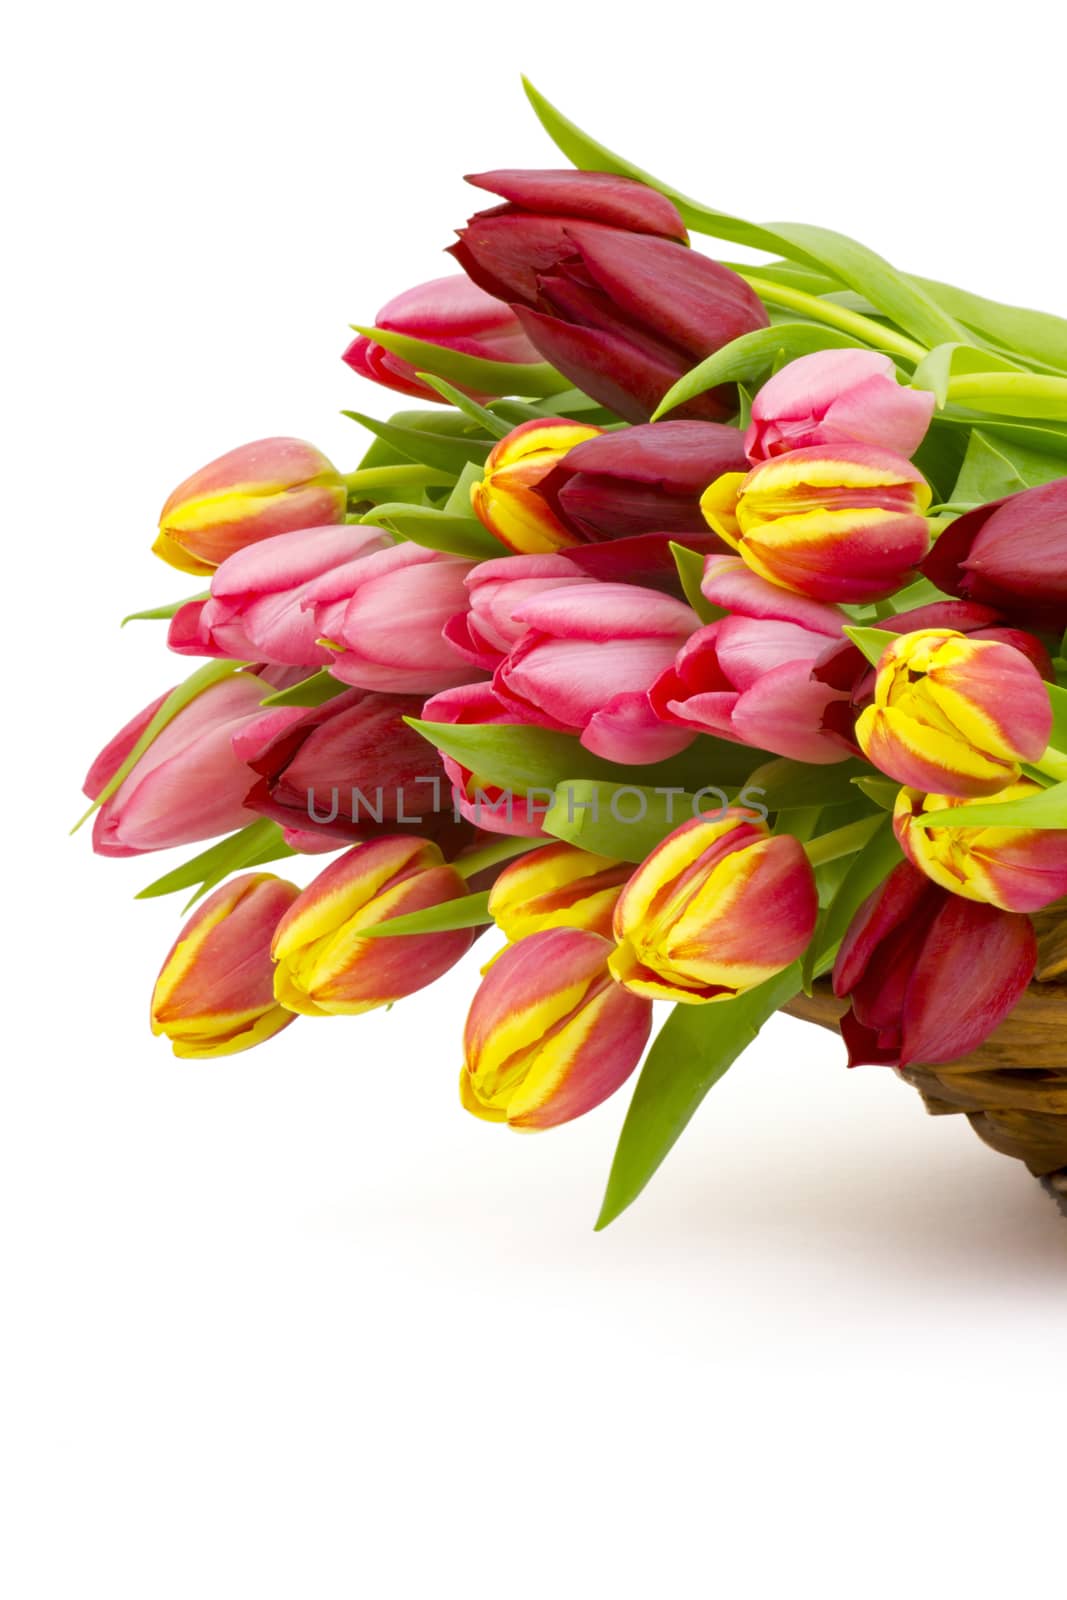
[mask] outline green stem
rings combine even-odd
[[[452,487],[456,480],[456,475],[413,462],[394,465],[361,469],[341,475],[351,498],[359,498],[361,490],[375,490],[401,484],[417,487]]]
[[[813,320],[818,321],[852,335],[866,343],[898,356],[915,365],[928,354],[926,348],[902,334],[858,313],[795,288],[778,283],[743,270],[740,275],[765,302],[790,310],[794,310]]]
[[[1010,408],[1008,414],[1054,420],[1067,415],[1067,377],[1045,375],[1026,372],[997,372],[964,373],[949,380],[947,398],[966,406],[976,399],[982,408],[997,411],[997,401]],[[1029,409],[1036,400],[1053,402],[1052,406],[1036,410]]]
[[[1058,782],[1067,781],[1067,753],[1058,750],[1050,745],[1040,760],[1033,765],[1040,771]]]
[[[882,824],[884,817],[883,813],[874,816],[863,818],[824,835],[805,844],[804,850],[812,866],[818,866],[856,852],[864,846]]]

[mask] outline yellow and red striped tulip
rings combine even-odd
[[[929,530],[924,514],[931,501],[931,489],[917,469],[904,457],[872,445],[804,447],[761,462],[746,474],[726,473],[714,481],[702,497],[701,508],[710,527],[740,554],[755,573],[777,585],[825,602],[864,603],[886,597],[904,584],[930,548]]]
[[[1039,829],[1015,826],[955,826],[930,828],[917,820],[923,813],[950,811],[967,803],[958,797],[903,788],[894,809],[894,828],[898,841],[911,862],[937,885],[965,898],[997,906],[1006,911],[1025,913],[1038,911],[1067,894],[1067,829]],[[1002,789],[990,799],[993,804],[1021,800],[1041,792],[1040,786],[1025,778]]]
[[[550,927],[567,927],[585,929],[610,938],[613,912],[621,889],[634,870],[633,866],[559,842],[533,851],[511,862],[498,876],[489,895],[488,908],[500,930],[513,942]]]
[[[884,652],[878,664],[874,700],[857,719],[855,737],[865,756],[885,774],[908,787],[967,798],[991,796],[1020,778],[1020,761],[1038,761],[1047,750],[1052,726],[1051,701],[1037,669],[1022,651],[1000,640],[973,638],[949,629],[924,629],[900,635]]]
[[[389,835],[358,845],[330,864],[299,896],[277,927],[273,944],[275,997],[287,1010],[309,1016],[359,1014],[390,1003],[425,987],[455,964],[469,949],[475,934],[469,929],[369,939],[361,936],[368,927],[464,896],[468,888],[456,868],[446,864],[437,845],[417,838]]]
[[[486,460],[484,477],[471,488],[471,502],[476,516],[507,549],[520,554],[544,554],[582,543],[581,538],[563,523],[548,500],[538,490],[572,447],[601,433],[601,428],[564,419],[529,419],[497,442]]]
[[[234,879],[209,896],[186,924],[163,964],[151,1000],[152,1033],[169,1037],[176,1057],[205,1058],[240,1052],[264,1041],[295,1020],[293,1013],[282,1008],[274,998],[271,941],[277,925],[300,892],[294,884],[266,873],[250,873]]]
[[[550,927],[507,947],[489,968],[472,1003],[464,1031],[464,1061],[460,1081],[461,1102],[474,1116],[525,1130],[538,1130],[562,1124],[596,1107],[622,1084],[639,1061],[651,1028],[651,1003],[615,984],[607,968],[611,942],[588,930]]]
[[[616,905],[613,928],[618,947],[608,963],[615,978],[633,992],[653,998],[696,1003],[734,998],[775,975],[801,956],[814,931],[818,907],[813,871],[800,843],[788,834],[772,836],[764,822],[733,808],[716,817],[695,817],[674,830],[646,859],[630,879]]]
[[[343,523],[348,499],[345,483],[328,459],[312,445],[298,439],[279,437],[256,441],[234,449],[198,470],[172,491],[161,512],[153,552],[175,569],[198,575],[210,575],[227,557],[257,541],[296,530]]]

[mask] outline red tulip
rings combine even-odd
[[[1067,625],[1067,476],[979,507],[961,516],[941,534],[921,568],[940,589],[963,598],[991,605],[1033,627],[1063,630]]]

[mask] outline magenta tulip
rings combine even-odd
[[[394,547],[391,538],[380,529],[345,524],[293,531],[250,545],[226,559],[213,575],[208,600],[188,602],[172,618],[167,644],[178,654],[264,661],[312,668],[332,665],[333,654],[319,643],[320,633],[314,613],[304,603],[312,586],[326,574],[337,575],[340,583],[373,552]]]
[[[1036,936],[1028,918],[946,892],[905,861],[900,864],[858,910],[842,943],[833,972],[833,992],[852,1001],[840,1024],[851,1066],[866,1063],[898,1066],[947,1063],[977,1048],[1010,1012],[1033,976],[1037,958]]]
[[[685,246],[685,225],[671,201],[641,183],[608,173],[568,171],[499,171],[472,176],[467,181],[502,197],[505,203],[472,218],[451,250],[472,281],[512,305],[526,334],[542,356],[588,394],[631,422],[646,422],[669,387],[699,361],[742,334],[768,325],[762,303],[737,274]],[[679,408],[677,415],[722,420],[736,410],[736,390],[730,385],[702,395]]]
[[[99,855],[126,856],[195,842],[233,831],[254,820],[243,804],[255,775],[234,748],[234,737],[253,723],[275,737],[302,714],[290,707],[264,711],[259,703],[271,687],[253,674],[241,673],[212,684],[187,705],[163,729],[112,796],[98,809],[92,846]],[[109,744],[94,763],[85,781],[85,793],[95,799],[120,767],[166,696],[141,711]]]
[[[649,703],[648,690],[674,659],[682,643],[700,624],[691,607],[657,591],[626,584],[603,583],[563,588],[531,598],[516,609],[513,617],[529,631],[496,670],[493,687],[502,701],[515,707],[521,720],[535,720],[548,727],[580,732],[582,744],[593,753],[627,764],[650,763],[684,750],[694,736],[689,730],[662,724]]]
[[[706,561],[702,590],[707,599],[731,614],[696,631],[683,645],[672,665],[657,679],[650,692],[651,706],[664,722],[721,737],[812,764],[830,764],[846,759],[848,752],[822,730],[828,703],[845,695],[812,679],[812,665],[842,633],[847,617],[835,607],[804,598],[760,579],[737,557],[715,556]]]
[[[817,351],[790,362],[766,382],[753,399],[750,425],[745,435],[745,449],[752,464],[798,448],[856,443],[874,445],[907,457],[913,454],[926,434],[935,404],[934,393],[899,385],[890,357],[873,351],[851,349]]]
[[[511,309],[462,275],[450,275],[421,284],[398,295],[379,311],[374,326],[388,332],[393,332],[478,358],[511,364],[535,364],[541,359]],[[343,359],[356,373],[391,389],[417,398],[441,402],[443,396],[417,378],[417,368],[368,336],[360,335],[345,349]],[[474,399],[483,400],[493,397],[465,388]]]
[[[966,512],[940,535],[921,569],[940,589],[966,599],[994,606],[1030,626],[1062,631],[1067,625],[1067,476]]]
[[[342,682],[358,687],[395,693],[436,692],[470,680],[470,667],[442,634],[445,623],[468,606],[465,579],[476,570],[476,563],[409,543],[389,546],[332,572],[308,586],[302,602],[316,638],[326,639],[329,671]]]

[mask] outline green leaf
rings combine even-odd
[[[590,779],[629,786],[639,780],[643,786],[670,785],[692,792],[713,784],[720,788],[745,782],[753,761],[768,760],[768,754],[703,735],[679,755],[662,762],[638,767],[614,763],[588,752],[574,735],[529,725],[505,725],[447,724],[408,719],[410,725],[433,745],[473,772],[477,784],[492,786],[522,796],[534,791],[548,798],[560,783]]]
[[[289,688],[270,694],[259,703],[264,707],[292,706],[314,708],[346,692],[349,686],[332,677],[327,670],[322,670]]]
[[[873,776],[853,778],[853,783],[864,795],[883,810],[892,813],[895,809],[896,801],[900,791],[900,786],[891,780]]]
[[[871,665],[877,666],[885,650],[900,637],[889,631],[868,627],[845,626],[844,632],[862,652]]]
[[[935,346],[917,366],[911,381],[914,388],[933,391],[939,409],[944,407],[948,400],[951,381],[954,375],[984,373],[997,370],[1020,371],[1019,364],[972,345],[958,342],[949,342]]]
[[[384,526],[399,536],[425,547],[447,552],[473,560],[492,558],[506,553],[499,543],[477,519],[437,510],[431,507],[413,506],[398,502],[379,506],[362,518],[362,522],[375,526]]]
[[[119,627],[125,627],[128,622],[135,620],[168,620],[174,617],[185,605],[210,599],[210,591],[208,590],[182,599],[173,601],[157,607],[129,614],[122,619]]]
[[[443,508],[446,514],[470,520],[472,509],[471,489],[484,478],[484,467],[470,462],[464,469],[451,492]],[[505,553],[490,533],[496,552]]]
[[[903,857],[893,831],[891,817],[885,816],[866,844],[854,855],[836,893],[821,916],[815,935],[805,955],[803,965],[803,983],[806,991],[810,992],[812,980],[832,965],[841,941],[858,909]]]
[[[992,438],[983,430],[975,429],[970,437],[965,458],[951,495],[952,502],[966,504],[983,504],[1040,484],[1053,481],[1064,475],[1064,462],[1053,456],[1040,454],[1023,445]]]
[[[816,766],[780,756],[764,764],[749,775],[747,788],[754,793],[759,789],[761,802],[771,812],[808,808],[812,806],[831,807],[849,804],[856,800],[856,779],[870,774],[870,766],[852,757],[840,763]]]
[[[353,410],[345,410],[343,414],[406,454],[413,461],[435,469],[453,478],[459,474],[468,462],[474,461],[483,463],[491,446],[491,441],[465,436],[457,436],[399,427],[390,422],[384,422]]]
[[[1008,305],[932,280],[913,276],[911,281],[931,295],[950,314],[982,336],[1023,357],[1044,365],[1049,364],[1067,373],[1067,320],[1052,314]]]
[[[1052,707],[1053,715],[1052,728],[1049,743],[1054,750],[1062,751],[1067,749],[1067,690],[1056,685],[1048,684],[1047,688]]]
[[[297,853],[285,843],[280,826],[268,819],[258,819],[253,823],[221,840],[140,890],[134,898],[147,899],[168,895],[194,886],[200,886],[197,898],[232,872],[288,857]]]
[[[569,381],[548,363],[514,363],[490,361],[392,331],[352,324],[353,329],[409,363],[418,371],[433,373],[465,388],[496,396],[548,396],[569,388]]]
[[[704,554],[672,541],[670,547],[686,600],[704,624],[725,616],[728,612],[706,599],[702,592],[701,585],[704,568]]]
[[[618,1217],[640,1194],[686,1127],[706,1094],[754,1039],[765,1021],[800,990],[800,967],[796,963],[762,985],[737,998],[700,1005],[679,1004],[673,1010],[649,1051],[627,1112],[596,1227],[601,1230]]]
[[[511,430],[511,425],[449,383],[444,379],[429,373],[419,372],[416,377],[438,392],[472,422],[480,426],[495,439],[503,438]]]
[[[389,919],[359,930],[359,937],[371,939],[434,932],[453,931],[492,924],[493,919],[488,910],[489,894],[485,892],[458,898],[418,911]]]
[[[196,670],[166,697],[127,756],[87,810],[71,829],[72,834],[77,832],[94,812],[117,791],[146,751],[169,723],[194,699],[212,685],[224,679],[249,664],[235,661],[209,661]]]
[[[740,336],[690,370],[670,388],[653,414],[653,422],[680,405],[718,386],[732,382],[751,382],[757,384],[768,376],[779,358],[788,361],[817,350],[837,348],[868,348],[860,340],[818,323],[798,321],[760,329]]]
[[[1027,423],[955,408],[951,405],[934,419],[934,427],[940,430],[956,429],[968,436],[973,428],[980,428],[983,433],[994,439],[1063,461],[1067,461],[1067,427],[1048,422]],[[1067,472],[1067,468],[1061,468],[1060,476]]]
[[[554,799],[542,822],[546,832],[575,846],[617,860],[639,863],[672,831],[694,815],[692,795],[688,793],[664,795],[647,786],[617,784],[570,778],[557,785]]]
[[[1000,373],[983,372],[960,375],[951,379],[948,388],[948,398],[960,405],[1001,415],[1035,419],[1067,420],[1067,376],[1008,371]]]
[[[925,828],[936,829],[950,827],[1006,827],[1015,826],[1039,829],[1067,829],[1067,782],[1061,782],[1021,799],[1001,802],[978,802],[923,814],[917,819]]]

